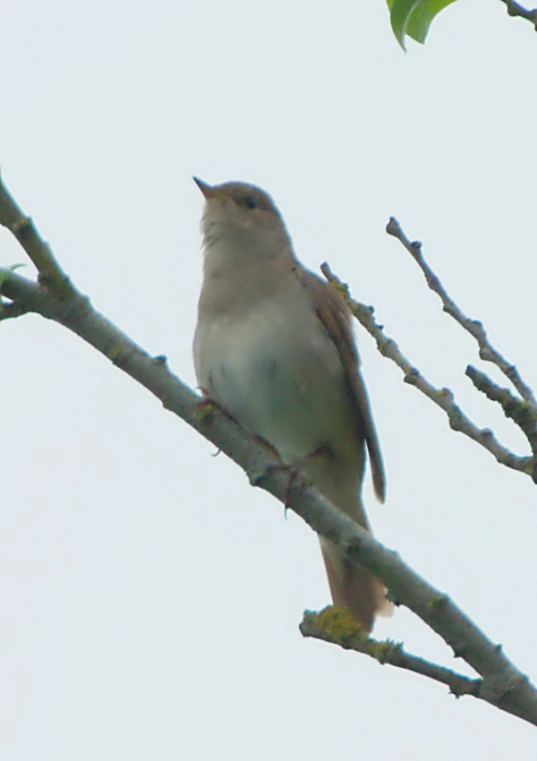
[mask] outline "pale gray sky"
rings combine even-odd
[[[327,259],[359,298],[376,306],[378,319],[436,385],[449,385],[480,425],[492,425],[515,451],[525,451],[522,436],[463,378],[464,367],[477,357],[471,339],[444,315],[407,253],[383,231],[389,215],[397,215],[408,235],[424,240],[426,255],[462,307],[485,322],[495,343],[537,387],[535,351],[535,200],[537,109],[534,94],[537,40],[530,24],[510,18],[495,0],[458,2],[438,18],[425,48],[410,43],[407,56],[396,45],[384,2],[196,2],[101,0],[91,3],[2,0],[0,163],[6,182],[80,288],[95,305],[150,352],[168,354],[173,371],[194,384],[191,349],[201,265],[199,226],[202,199],[191,174],[212,182],[237,179],[255,182],[272,193],[287,222],[301,260],[315,271]],[[456,701],[440,686],[301,636],[297,628],[304,608],[320,608],[330,600],[317,544],[310,530],[265,494],[250,488],[241,472],[138,386],[69,332],[35,316],[0,325],[2,368],[2,497],[0,512],[0,757],[5,761],[224,759],[232,761],[335,758],[469,760],[535,759],[535,728],[470,699]],[[536,571],[537,493],[530,481],[497,465],[487,453],[448,428],[445,418],[377,353],[368,334],[357,334],[388,473],[389,503],[379,508],[367,483],[366,498],[377,535],[466,610],[523,670],[537,679],[535,588]],[[445,645],[407,610],[377,627],[377,635],[404,641],[409,650],[457,667]],[[4,233],[0,235],[0,263],[26,262],[25,253]]]

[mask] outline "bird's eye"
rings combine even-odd
[[[248,197],[246,197],[243,202],[246,207],[250,209],[254,209],[257,208],[257,200],[252,196]]]

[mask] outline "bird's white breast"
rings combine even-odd
[[[195,366],[199,385],[225,407],[238,422],[269,441],[285,459],[292,461],[311,453],[326,441],[345,440],[353,435],[348,398],[341,361],[337,351],[299,285],[291,282],[289,286],[279,289],[277,297],[262,300],[247,312],[237,315],[230,308],[228,317],[223,314],[201,320],[196,330],[194,349]]]

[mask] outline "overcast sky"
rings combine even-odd
[[[437,19],[425,48],[410,42],[405,56],[392,35],[385,3],[338,0],[330,3],[157,0],[96,0],[91,3],[2,0],[1,36],[0,163],[5,181],[79,287],[99,309],[151,353],[168,355],[172,371],[194,385],[191,349],[201,268],[199,221],[203,200],[191,177],[193,173],[211,183],[235,179],[254,182],[271,192],[287,221],[299,258],[314,271],[327,259],[361,301],[375,305],[378,319],[434,384],[450,386],[473,419],[494,429],[515,452],[526,453],[524,438],[463,376],[467,362],[477,362],[474,343],[442,311],[411,258],[383,229],[390,214],[397,216],[409,236],[424,240],[424,253],[465,311],[484,321],[494,342],[536,388],[535,329],[536,98],[537,39],[530,23],[508,17],[502,3],[489,0],[457,2]],[[321,609],[330,599],[314,533],[272,498],[250,487],[241,471],[136,384],[66,329],[32,316],[0,325],[2,372],[0,547],[0,757],[5,761],[228,760],[366,758],[370,761],[535,758],[536,728],[469,698],[456,701],[443,687],[320,642],[302,639],[297,627],[305,608]],[[387,469],[389,501],[378,507],[368,479],[364,495],[377,536],[458,603],[523,670],[537,680],[535,586],[536,582],[537,492],[529,479],[496,464],[489,454],[448,427],[445,417],[377,353],[370,336],[356,331]],[[446,646],[411,613],[401,609],[375,633],[404,643],[410,651],[458,668]],[[0,264],[27,262],[26,254],[1,230]]]

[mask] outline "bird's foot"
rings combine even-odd
[[[269,469],[282,471],[288,474],[284,497],[285,517],[287,517],[287,511],[289,507],[290,497],[291,491],[293,487],[300,489],[305,485],[303,481],[303,471],[312,460],[322,456],[330,455],[331,453],[327,446],[322,445],[309,454],[296,460],[292,463],[282,463],[269,466]]]
[[[202,387],[198,387],[202,395],[202,399],[197,402],[196,407],[202,419],[209,418],[214,408],[231,420],[234,420],[233,416],[229,413],[225,407],[212,397],[208,391]]]

